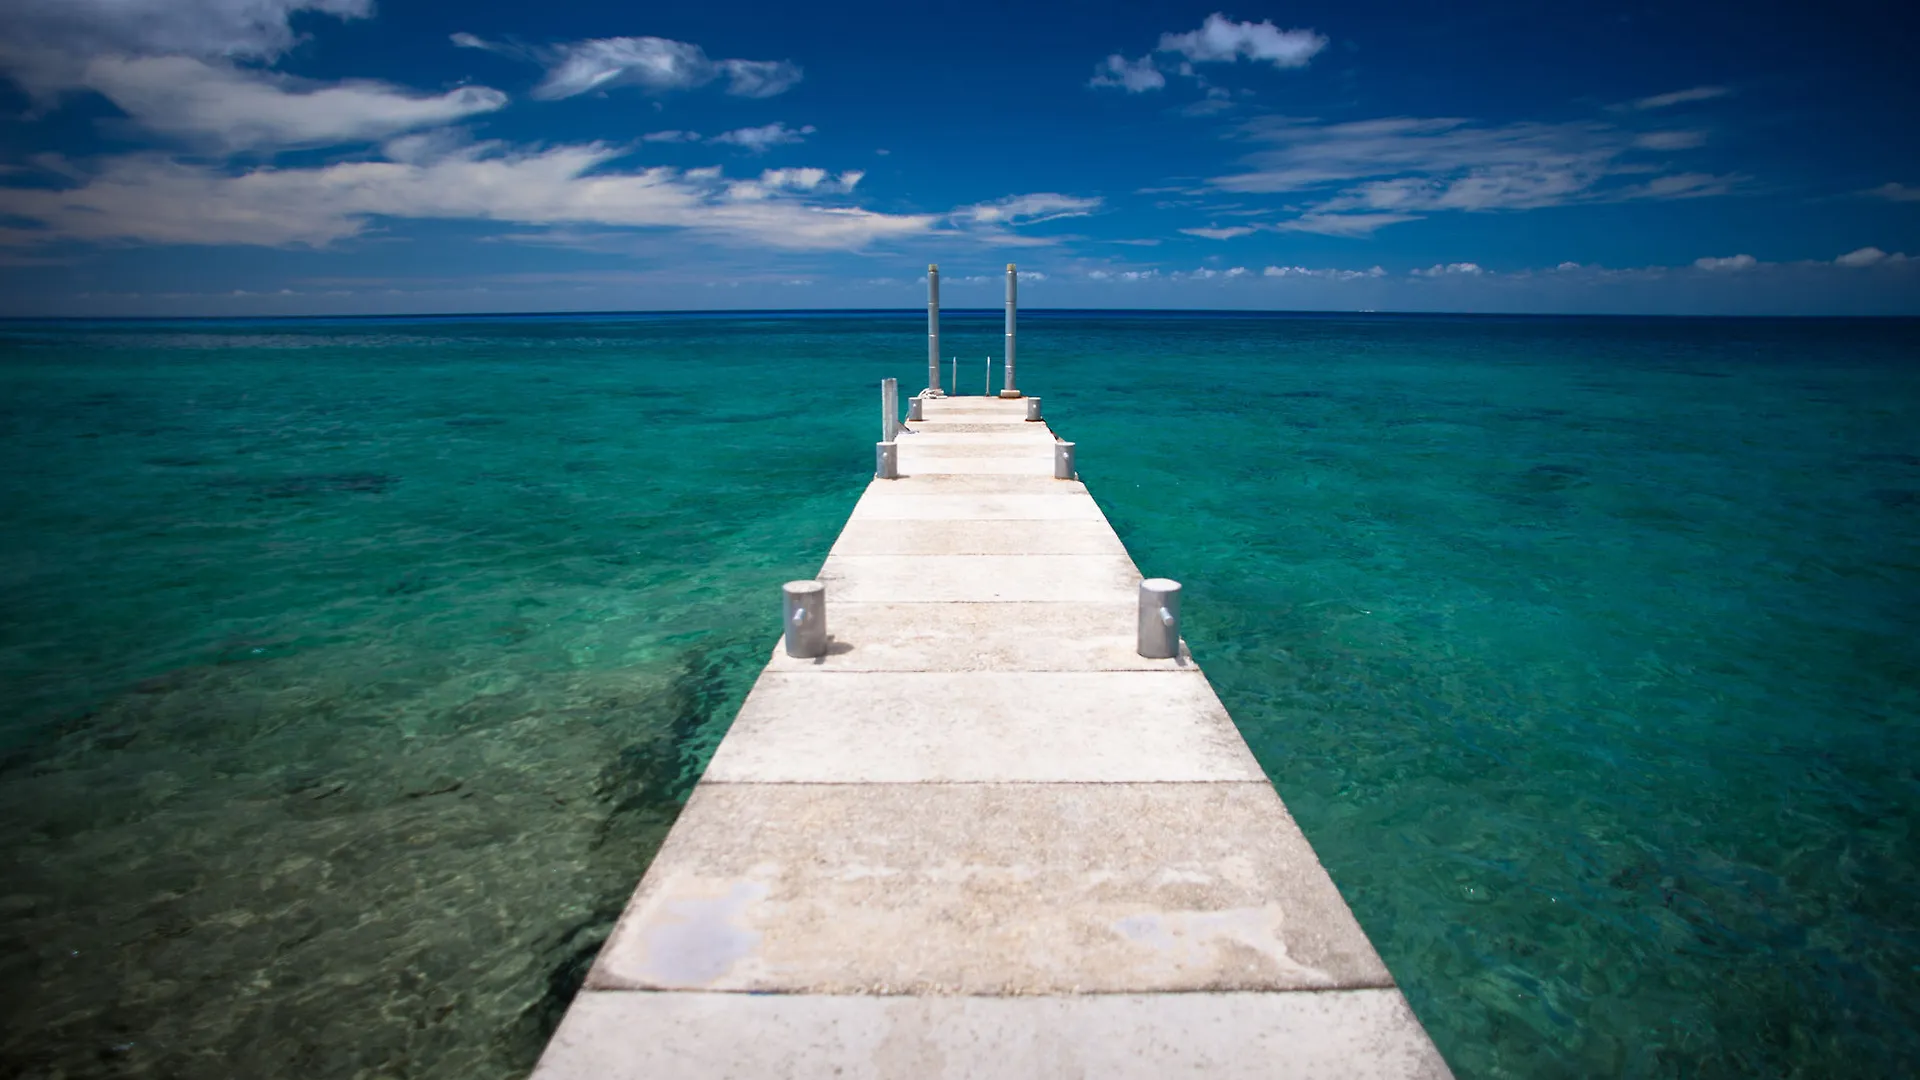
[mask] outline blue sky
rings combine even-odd
[[[1920,313],[1920,80],[1914,74],[1920,24],[1893,3],[1313,3],[677,5],[400,0],[9,0],[0,29],[0,314],[227,314],[916,306],[926,263],[940,262],[948,306],[993,306],[1004,263],[1020,264],[1028,306],[1718,313]]]

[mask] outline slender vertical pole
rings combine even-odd
[[[1016,324],[1017,302],[1017,273],[1015,264],[1009,263],[1006,268],[1005,333],[1005,354],[1003,388],[1000,393],[1001,398],[1019,398],[1021,395],[1017,388],[1016,373]]]
[[[951,393],[957,396],[957,356],[953,356],[950,361],[951,381],[952,388]]]
[[[985,365],[983,369],[983,395],[989,396],[992,394],[991,385],[991,356],[989,355],[984,358]]]
[[[930,264],[928,271],[929,288],[928,301],[928,346],[929,374],[928,389],[937,393],[940,389],[941,383],[938,374],[938,353],[940,349],[939,308],[939,273],[937,264]]]
[[[882,380],[881,386],[882,428],[882,441],[890,443],[895,441],[899,421],[898,412],[897,379],[890,378]]]

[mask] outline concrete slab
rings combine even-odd
[[[972,432],[917,431],[912,436],[903,436],[897,440],[904,446],[921,447],[965,448],[969,451],[982,454],[1031,450],[1037,447],[1050,449],[1057,441],[1043,426],[1036,425],[1014,428],[1009,425],[1008,431]]]
[[[1197,667],[1182,670],[1086,672],[766,672],[760,677],[707,768],[705,780],[714,783],[951,783],[1260,782],[1267,779]]]
[[[924,604],[833,602],[828,612],[829,654],[815,659],[795,659],[776,646],[768,666],[769,671],[976,671],[1027,672],[1098,671],[1172,671],[1191,663],[1191,659],[1147,659],[1136,652],[1136,601],[1107,602],[999,603],[953,603],[931,612]]]
[[[1391,986],[1390,977],[1269,783],[1140,784],[699,784],[587,977],[592,989],[684,989],[796,993],[979,994],[1345,989]]]
[[[1050,451],[1046,456],[1025,455],[1021,456],[966,457],[956,458],[928,456],[902,455],[897,467],[904,478],[944,474],[987,475],[1020,475],[1052,478],[1053,472],[1053,459]]]
[[[1022,477],[926,477],[912,480],[876,481],[856,504],[852,519],[946,521],[1037,520],[1106,521],[1095,501],[1075,482]],[[1035,485],[1059,485],[1061,493],[1038,493]],[[1003,490],[992,490],[993,486],[978,481],[997,481]],[[1064,490],[1070,483],[1080,490]],[[945,483],[949,480],[972,483]]]
[[[579,995],[534,1072],[534,1080],[719,1080],[780,1077],[789,1080],[1047,1080],[1192,1077],[1229,1080],[1443,1080],[1451,1074],[1397,990],[1373,989],[1318,993],[1270,994],[1221,993],[1097,995],[1017,998],[932,998],[620,992],[590,992]]]
[[[975,432],[979,433],[1002,432],[1016,425],[1027,425],[1021,417],[992,417],[983,415],[961,419],[937,419],[911,422],[909,426],[916,431],[947,433]],[[1042,428],[1042,424],[1035,423],[1027,426]]]
[[[891,520],[867,516],[851,518],[830,551],[842,555],[1019,554],[1085,554],[1126,555],[1124,546],[1106,520]]]
[[[827,585],[829,605],[836,600],[855,602],[992,602],[999,601],[1068,602],[1136,600],[1141,575],[1125,555],[835,555],[828,556],[817,577]]]

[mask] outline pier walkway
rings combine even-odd
[[[776,650],[606,944],[535,1072],[536,1080],[755,1077],[1447,1077],[1446,1066],[1192,659],[1144,660],[1136,651],[1138,570],[1082,483],[1053,478],[1055,436],[1016,399],[927,399],[924,419],[898,438],[899,479],[871,483],[824,563],[828,655],[805,661]]]

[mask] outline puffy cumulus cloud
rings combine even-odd
[[[1166,83],[1165,77],[1156,67],[1151,56],[1144,56],[1137,60],[1130,61],[1120,54],[1112,54],[1097,66],[1088,86],[1121,88],[1130,93],[1137,93],[1163,88]]]
[[[1203,227],[1185,228],[1178,230],[1183,233],[1207,239],[1220,240],[1226,240],[1251,234],[1259,230],[1250,226],[1229,226],[1227,227]]]
[[[1156,280],[1161,277],[1159,269],[1149,269],[1141,270],[1112,270],[1098,269],[1089,271],[1086,276],[1091,280],[1105,282],[1109,281],[1131,283]]]
[[[1010,196],[997,200],[969,205],[955,210],[951,216],[959,223],[986,226],[1009,226],[1034,224],[1063,218],[1090,215],[1101,207],[1103,201],[1097,197],[1078,197],[1058,193],[1045,192]]]
[[[325,146],[377,140],[411,129],[441,125],[500,109],[508,102],[505,93],[482,87],[464,87],[442,94],[418,94],[380,82],[357,81],[323,84],[181,56],[132,57],[104,56],[91,60],[84,69],[84,83],[113,101],[135,124],[156,133],[233,151],[298,146]]]
[[[1480,276],[1486,272],[1481,266],[1472,262],[1457,262],[1446,264],[1437,264],[1428,268],[1410,270],[1411,275],[1425,277],[1470,276]]]
[[[1715,272],[1728,271],[1740,271],[1750,269],[1758,265],[1758,260],[1749,254],[1738,254],[1725,257],[1703,257],[1695,260],[1693,265],[1698,269]]]
[[[824,194],[850,194],[866,174],[860,170],[847,170],[835,176],[824,169],[806,167],[764,170],[756,180],[729,184],[727,191],[728,197],[737,200],[754,200],[767,198],[784,191]]]
[[[1241,58],[1270,63],[1279,68],[1302,68],[1330,43],[1327,38],[1311,30],[1280,30],[1271,21],[1253,22],[1235,22],[1216,12],[1209,16],[1198,30],[1180,34],[1163,33],[1158,48],[1160,52],[1178,53],[1191,62],[1234,62]]]
[[[1209,92],[1209,100],[1188,108],[1191,115],[1206,115],[1229,106],[1222,88],[1207,86],[1193,66],[1202,63],[1231,63],[1243,59],[1271,64],[1280,69],[1304,67],[1329,44],[1329,38],[1308,29],[1281,30],[1270,21],[1238,22],[1216,12],[1206,18],[1199,29],[1182,33],[1163,33],[1154,52],[1131,61],[1116,52],[1097,65],[1088,86],[1118,88],[1134,94],[1164,88],[1167,80],[1155,53],[1167,56],[1167,69],[1198,80]]]
[[[1890,254],[1879,248],[1869,246],[1841,255],[1834,260],[1835,264],[1842,267],[1859,268],[1877,265],[1888,265],[1909,262],[1908,256],[1903,253],[1894,253]]]
[[[1262,272],[1263,276],[1271,278],[1286,278],[1293,277],[1320,278],[1341,281],[1383,278],[1387,273],[1383,267],[1377,265],[1365,270],[1353,270],[1329,268],[1316,269],[1299,266],[1287,266],[1269,265]]]
[[[1331,124],[1269,117],[1240,126],[1238,136],[1259,147],[1242,159],[1243,170],[1207,181],[1215,189],[1252,194],[1322,192],[1318,198],[1298,206],[1299,218],[1274,227],[1333,235],[1365,235],[1383,226],[1442,212],[1518,211],[1588,202],[1695,198],[1726,193],[1740,178],[1679,172],[1633,158],[1635,135],[1612,125],[1593,123],[1483,125],[1461,118],[1399,117]]]
[[[789,128],[781,121],[761,126],[738,129],[720,134],[707,140],[712,143],[737,146],[751,153],[764,153],[773,146],[799,143],[817,130],[813,125],[805,125],[797,129]]]
[[[623,171],[608,168],[624,151],[598,143],[525,150],[489,144],[437,148],[425,137],[406,137],[385,160],[352,161],[311,168],[261,168],[237,173],[148,153],[109,158],[72,188],[0,188],[0,212],[40,226],[20,232],[29,239],[210,245],[321,246],[361,234],[381,218],[458,219],[546,227],[583,225],[677,229],[789,249],[856,249],[878,240],[924,234],[938,226],[937,216],[889,214],[818,202],[821,194],[850,190],[860,180],[856,172],[830,179],[823,170],[772,170],[745,188],[727,181],[718,168],[685,170],[657,167]]]
[[[713,60],[696,44],[649,36],[600,38],[542,46],[530,46],[485,40],[469,33],[455,33],[450,38],[458,47],[480,49],[539,63],[547,73],[532,95],[541,100],[557,100],[620,87],[634,87],[653,93],[700,88],[724,77],[728,94],[754,99],[779,95],[803,80],[803,69],[789,61],[729,59]]]
[[[1631,103],[1631,108],[1638,110],[1664,109],[1672,106],[1711,100],[1730,95],[1732,91],[1729,87],[1714,85],[1707,85],[1641,98]]]

